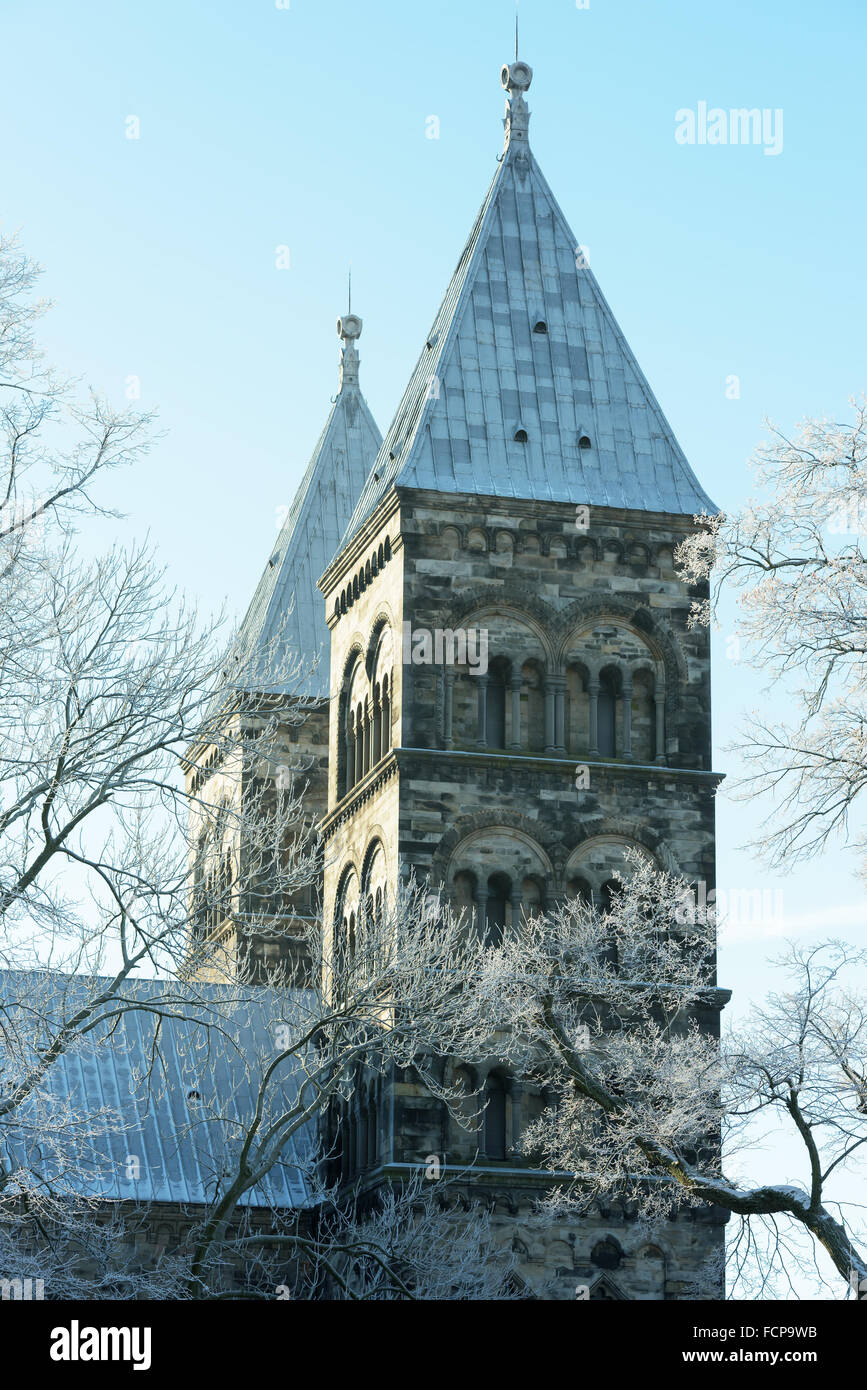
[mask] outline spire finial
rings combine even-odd
[[[351,315],[351,280],[352,278],[351,265],[350,263],[348,273],[348,314]]]
[[[517,63],[519,59],[519,0],[516,0],[515,9],[516,9],[515,20],[515,62]]]
[[[532,68],[526,63],[517,58],[517,26],[516,29],[516,58],[515,63],[504,65],[501,70],[501,83],[508,93],[505,120],[505,152],[514,141],[520,148],[527,149],[530,113],[525,100],[525,95],[531,84],[533,75]]]
[[[349,312],[337,320],[337,332],[342,341],[340,364],[340,390],[349,385],[358,386],[359,356],[356,343],[362,332],[362,318]],[[349,304],[351,309],[351,271],[350,269],[349,292]]]

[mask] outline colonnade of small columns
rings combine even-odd
[[[614,750],[600,747],[600,697],[605,695],[620,703],[620,752],[616,755],[627,761],[633,761],[633,710],[634,676],[648,668],[643,662],[638,668],[609,662],[601,671],[591,672],[587,679],[589,735],[586,750],[568,749],[566,738],[566,710],[567,676],[566,671],[542,673],[542,687],[544,702],[544,754],[551,756],[564,756],[584,751],[589,758],[615,756]],[[513,665],[507,680],[501,683],[491,673],[466,675],[476,684],[478,705],[476,745],[480,750],[504,746],[506,751],[522,752],[529,744],[522,737],[522,695],[525,683],[521,670]],[[510,737],[500,745],[492,742],[489,713],[489,693],[491,685],[502,685],[510,704]],[[653,692],[655,749],[654,762],[665,764],[666,716],[665,692],[655,675]],[[454,715],[454,685],[459,672],[447,666],[443,673],[444,714],[443,721],[444,744],[447,750],[455,746]],[[614,670],[619,677],[619,689],[615,692],[603,691],[603,675]]]
[[[374,687],[372,698],[368,697],[347,709],[345,729],[345,781],[344,794],[350,790],[384,757],[391,747],[391,705],[389,676],[383,678],[381,690],[378,684]]]

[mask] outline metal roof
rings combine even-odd
[[[361,334],[362,321],[351,313],[338,321],[338,333],[342,340],[340,388],[300,486],[260,580],[240,630],[238,644],[243,659],[244,683],[262,691],[324,697],[329,693],[329,663],[330,639],[325,619],[324,602],[316,582],[333,559],[381,442],[381,434],[358,385],[358,353],[354,343]],[[282,678],[288,659],[300,658],[304,664],[298,679],[287,682]]]
[[[508,93],[505,150],[418,362],[347,529],[346,540],[358,530],[392,486],[691,515],[717,509],[698,483],[528,145],[529,114],[523,96],[533,75],[526,64],[517,62],[502,71]],[[515,442],[518,430],[526,431],[526,443]]]
[[[127,1006],[118,1016],[113,999],[97,1010],[98,1025],[50,1066],[37,1092],[0,1124],[0,1155],[18,1170],[26,1187],[28,1171],[50,1182],[53,1191],[102,1200],[206,1204],[230,1172],[229,1157],[250,1123],[261,1077],[278,1049],[276,1027],[284,1020],[295,1037],[309,1024],[303,991],[259,989],[237,985],[181,984],[175,981],[127,980],[117,995]],[[47,973],[1,972],[0,977],[0,1078],[6,1089],[33,1059],[45,1039],[34,1037],[34,1020],[51,1019],[51,1030],[107,987],[109,980]],[[313,1126],[288,1139],[280,1161],[240,1202],[246,1206],[298,1207],[311,1200],[306,1174],[314,1144]],[[266,1094],[264,1127],[291,1107],[297,1097],[301,1066],[288,1059],[278,1070]]]

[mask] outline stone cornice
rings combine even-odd
[[[328,840],[332,834],[354,814],[359,807],[372,799],[382,786],[396,775],[398,770],[398,763],[395,755],[397,750],[392,749],[385,759],[368,772],[321,822],[320,829],[323,839]]]

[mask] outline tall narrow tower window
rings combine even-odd
[[[485,1154],[489,1159],[502,1160],[506,1159],[506,1094],[503,1079],[497,1075],[490,1075],[485,1086],[484,1139]]]

